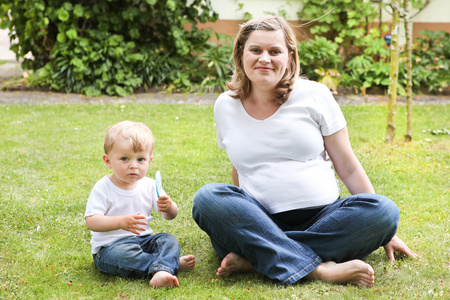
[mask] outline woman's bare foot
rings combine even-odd
[[[255,271],[254,269],[249,262],[245,259],[232,252],[230,252],[222,261],[220,266],[216,274],[218,276],[227,276],[237,272],[248,272]]]
[[[179,262],[179,270],[181,271],[192,270],[195,266],[195,259],[194,255],[186,255],[188,256],[184,256],[180,257]]]
[[[154,273],[152,278],[149,283],[150,286],[153,287],[161,288],[166,287],[175,287],[179,286],[179,283],[177,277],[165,271],[159,271],[155,273]]]
[[[330,282],[344,284],[353,284],[362,287],[369,287],[373,286],[374,282],[374,271],[372,267],[368,264],[360,260],[354,260],[342,263],[336,263],[331,261],[322,263],[313,271],[304,278],[313,279],[319,279],[325,282]]]

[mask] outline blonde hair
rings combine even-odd
[[[104,150],[106,155],[110,152],[113,147],[117,139],[121,138],[129,141],[132,146],[134,151],[137,152],[149,149],[151,154],[153,151],[154,143],[154,139],[153,135],[151,131],[144,123],[128,121],[123,121],[111,126],[107,130],[105,134],[104,143]]]
[[[288,68],[278,84],[273,94],[274,101],[282,104],[287,100],[295,81],[299,75],[300,71],[296,36],[291,26],[283,18],[276,16],[268,15],[257,19],[250,20],[242,25],[234,42],[233,57],[235,70],[230,82],[227,83],[227,87],[235,93],[230,96],[237,99],[245,99],[249,97],[251,92],[251,82],[245,73],[242,60],[243,53],[245,44],[252,33],[256,30],[276,31],[281,30],[284,35],[288,52],[292,54],[290,59]]]

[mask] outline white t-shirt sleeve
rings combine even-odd
[[[85,213],[85,217],[96,215],[106,215],[108,208],[108,202],[106,190],[106,186],[104,185],[102,180],[96,183],[93,188],[88,199]]]
[[[315,120],[320,127],[321,132],[323,136],[327,136],[331,135],[344,128],[347,124],[344,116],[339,106],[329,89],[325,85],[315,82],[309,81],[311,87],[317,91],[312,94],[310,100],[312,104],[308,108],[311,118]]]

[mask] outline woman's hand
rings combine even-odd
[[[413,257],[414,259],[418,257],[418,255],[416,254],[411,250],[409,248],[399,237],[395,235],[388,244],[384,246],[384,248],[389,259],[392,265],[395,262],[394,253],[397,252],[404,254],[409,257]]]

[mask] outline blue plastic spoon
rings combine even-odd
[[[162,183],[160,171],[158,170],[155,175],[156,187],[157,196],[159,197],[163,195]]]
[[[158,197],[162,196],[164,193],[163,189],[162,188],[162,183],[160,171],[158,170],[155,175],[156,191]],[[163,223],[164,225],[164,216],[163,218],[161,211],[160,213],[162,217]]]

